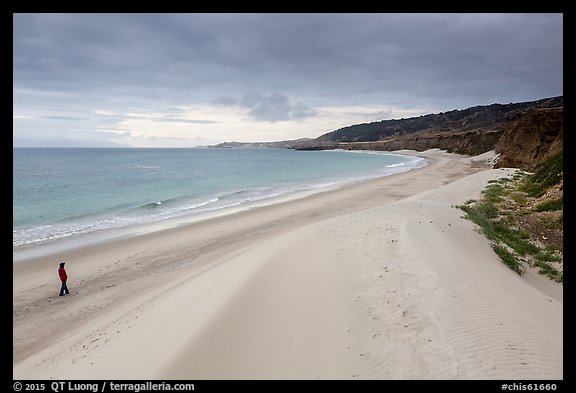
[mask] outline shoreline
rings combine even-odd
[[[147,222],[130,224],[123,226],[81,233],[70,236],[13,246],[13,264],[24,260],[51,255],[95,244],[99,244],[118,239],[126,238],[159,231],[240,212],[251,209],[295,200],[319,193],[332,191],[344,188],[353,187],[359,184],[374,181],[389,176],[403,173],[429,165],[431,161],[420,155],[414,154],[419,152],[405,151],[403,153],[387,152],[354,151],[340,150],[344,153],[377,154],[386,153],[390,155],[417,157],[426,160],[417,166],[411,166],[400,172],[377,175],[372,175],[358,179],[346,179],[333,184],[328,184],[290,192],[283,194],[241,203],[241,204],[210,210],[200,211]]]
[[[513,172],[489,169],[490,154],[479,157],[461,156],[440,151],[410,152],[405,154],[425,156],[433,162],[425,167],[345,187],[144,234],[112,240],[53,255],[32,258],[13,264],[13,375],[15,379],[461,379],[473,378],[562,379],[562,286],[552,286],[544,292],[503,266],[487,241],[453,206],[478,195],[488,181]],[[57,261],[66,260],[71,295],[58,298]]]

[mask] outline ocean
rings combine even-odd
[[[298,151],[283,149],[145,148],[13,148],[13,246],[15,250],[95,232],[161,221],[172,218],[225,209],[297,194],[303,191],[313,191],[397,173],[426,165],[426,159],[380,152],[320,151]]]

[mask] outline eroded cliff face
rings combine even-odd
[[[418,133],[397,137],[389,137],[379,141],[363,142],[334,142],[310,143],[306,145],[297,146],[298,149],[311,150],[337,149],[354,150],[370,150],[391,151],[405,149],[423,151],[435,148],[455,153],[469,155],[477,155],[494,149],[497,143],[503,134],[503,130],[494,130],[490,131],[480,130],[475,130],[471,131],[426,133]]]
[[[534,109],[519,115],[512,119],[506,124],[504,132],[495,149],[500,155],[494,168],[507,167],[520,168],[530,170],[554,154],[563,149],[563,107],[557,108]]]
[[[400,138],[385,140],[382,141],[387,150],[409,149],[419,151],[424,151],[430,149],[436,148],[450,152],[469,155],[478,155],[493,149],[502,135],[502,130],[484,131],[475,130],[473,131],[432,133],[422,134],[417,133]]]

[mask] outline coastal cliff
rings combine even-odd
[[[248,143],[227,142],[214,146],[224,148],[237,148],[241,147],[254,148],[284,148],[300,150],[329,150],[333,149],[391,151],[405,149],[421,151],[437,148],[452,153],[468,155],[477,155],[494,150],[500,155],[495,167],[515,167],[525,169],[532,169],[558,151],[563,149],[563,96],[559,96],[535,101],[505,104],[494,104],[404,119],[385,120],[345,127],[322,135],[317,138],[275,142]]]
[[[563,107],[558,108],[534,109],[517,116],[507,123],[502,136],[495,147],[495,151],[500,154],[494,168],[507,167],[516,167],[530,170],[563,149]]]
[[[460,154],[473,155],[477,155],[493,149],[501,137],[503,132],[502,130],[487,131],[475,130],[458,132],[430,133],[423,134],[417,133],[400,137],[390,137],[379,141],[363,142],[332,142],[310,143],[295,148],[299,150],[325,150],[329,149],[362,150],[391,151],[405,149],[423,151],[435,148]]]

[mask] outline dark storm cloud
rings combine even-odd
[[[165,89],[179,98],[215,94],[215,89],[226,89],[235,94],[250,91],[314,94],[358,96],[398,95],[404,99],[425,94],[427,100],[444,99],[441,95],[464,87],[463,94],[492,99],[509,95],[512,86],[514,96],[535,98],[560,93],[562,66],[562,16],[534,14],[277,14],[25,14],[14,16],[14,76],[16,85],[63,90],[111,89],[119,94],[130,94],[130,90]]]
[[[318,114],[315,110],[306,106],[300,102],[292,103],[287,96],[277,93],[266,95],[252,92],[244,95],[239,99],[227,96],[218,97],[210,102],[214,105],[223,106],[238,106],[247,110],[247,113],[253,120],[273,122],[285,120],[299,120]]]
[[[291,104],[289,98],[284,95],[276,93],[266,96],[255,93],[251,93],[244,96],[239,102],[240,106],[248,109],[248,113],[253,119],[272,122],[284,120],[299,120],[316,114],[316,111],[307,107],[301,103]]]
[[[525,101],[563,94],[563,14],[15,14],[13,20],[13,74],[15,108],[23,108],[30,102],[53,105],[64,101],[75,107],[115,109],[171,107],[197,103],[244,106],[256,120],[270,121],[300,119],[315,115],[311,107],[365,104],[384,104],[405,107],[429,106],[443,110],[482,104]],[[255,103],[248,105],[245,101],[248,92],[258,92]]]

